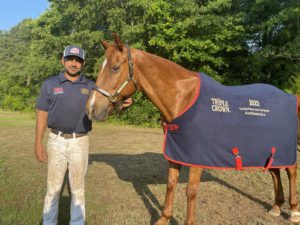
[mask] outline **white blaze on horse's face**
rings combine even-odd
[[[102,97],[104,97],[95,91],[93,91],[87,103],[87,107],[86,105],[87,110],[86,111],[88,116],[90,120],[94,119],[98,121],[100,121],[105,120],[107,116],[107,112],[103,114],[104,113],[97,113],[99,110],[99,108],[103,108],[98,104],[97,103],[97,98]],[[97,81],[101,76],[102,78],[102,74],[107,64],[107,59],[105,59],[100,70]]]
[[[93,93],[90,103],[90,109],[92,109],[94,107],[96,96],[95,97],[96,93],[97,92],[93,92]],[[102,70],[101,68],[100,77],[107,63],[107,60],[105,59],[102,65]]]
[[[96,97],[96,95],[95,97],[96,93],[94,90],[92,97],[90,101],[90,110],[92,110],[94,106]],[[102,70],[101,68],[100,77],[107,63],[107,60],[105,59],[102,65]]]

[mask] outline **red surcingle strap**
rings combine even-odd
[[[239,154],[239,151],[237,147],[234,147],[232,150],[232,152],[235,158],[236,168],[236,170],[242,170],[243,168],[242,162],[242,158]]]
[[[269,157],[267,161],[267,164],[264,171],[267,171],[271,166],[274,160],[274,155],[276,152],[276,148],[274,147],[272,147],[270,156]]]
[[[174,131],[178,130],[179,126],[180,125],[175,124],[171,124],[163,123],[163,128],[166,132],[166,130]]]

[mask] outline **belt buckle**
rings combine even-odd
[[[70,139],[71,138],[71,134],[63,134],[63,137],[66,139]]]

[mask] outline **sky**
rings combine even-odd
[[[41,13],[42,14],[49,6],[49,2],[46,0],[0,0],[0,30],[8,30],[15,26],[23,20],[23,19],[28,18],[37,19]]]

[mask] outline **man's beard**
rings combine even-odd
[[[77,77],[75,76],[80,75],[80,72],[82,71],[79,70],[75,73],[70,72],[67,68],[66,70],[65,70],[68,75],[72,77]]]

